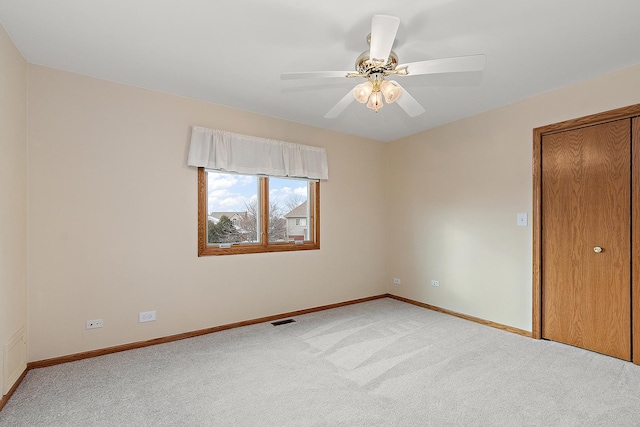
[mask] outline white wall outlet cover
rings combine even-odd
[[[90,329],[101,328],[103,327],[103,320],[101,319],[95,319],[93,320],[87,320],[86,323],[86,329]]]
[[[149,311],[147,312],[140,312],[139,315],[139,323],[146,322],[155,321],[156,319],[156,312],[154,311]]]

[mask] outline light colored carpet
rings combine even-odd
[[[533,340],[390,299],[383,299],[296,317],[297,322],[275,327],[268,323],[245,327],[176,342],[30,371],[0,415],[0,426],[405,426],[640,426],[640,367],[602,355],[551,342]]]

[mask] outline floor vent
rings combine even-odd
[[[273,327],[274,326],[278,326],[281,325],[295,322],[295,320],[291,319],[285,319],[287,320],[282,320],[274,322],[272,322]]]

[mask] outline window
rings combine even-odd
[[[319,180],[328,180],[327,153],[323,148],[232,133],[228,131],[192,126],[187,165],[198,168],[198,255],[221,255],[319,249]]]
[[[319,249],[319,182],[314,180],[225,173],[198,167],[198,255],[203,256]]]

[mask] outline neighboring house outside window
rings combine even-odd
[[[288,239],[296,241],[301,240],[308,240],[308,228],[307,223],[309,215],[308,208],[308,204],[306,201],[283,216],[287,219],[287,227]]]
[[[213,220],[216,224],[222,216],[226,216],[230,219],[234,226],[237,226],[240,221],[247,215],[246,211],[242,212],[213,212],[209,213],[209,220]]]

